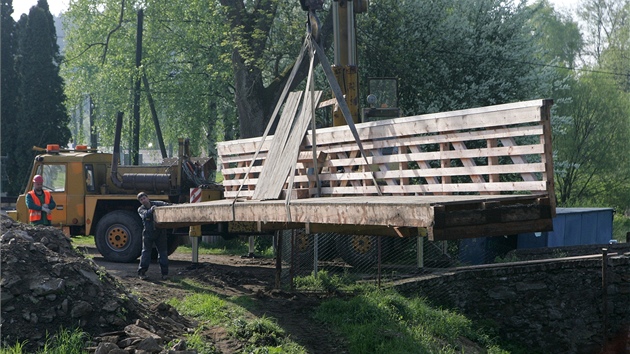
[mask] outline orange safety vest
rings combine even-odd
[[[29,209],[29,221],[32,222],[39,221],[41,218],[41,211],[39,210]],[[35,204],[41,207],[42,205],[40,200],[34,190],[31,190],[29,193]],[[45,204],[50,204],[51,196],[50,192],[46,190],[43,190],[45,198]],[[47,218],[50,222],[52,220],[52,216],[51,213],[47,213]]]

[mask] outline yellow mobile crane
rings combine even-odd
[[[122,125],[122,114],[118,115],[113,153],[104,153],[84,145],[78,145],[73,149],[62,149],[59,145],[51,144],[45,148],[35,148],[42,153],[35,157],[25,194],[19,196],[16,203],[16,209],[7,213],[13,219],[25,223],[29,223],[29,213],[25,203],[26,193],[32,189],[32,180],[35,175],[42,175],[44,179],[43,188],[50,191],[57,205],[52,214],[52,225],[61,228],[67,236],[82,235],[94,235],[97,249],[106,260],[116,262],[130,262],[136,260],[141,253],[142,243],[142,222],[136,210],[140,205],[136,198],[138,192],[145,191],[152,200],[159,200],[175,203],[187,202],[189,198],[189,188],[203,186],[214,191],[214,198],[219,199],[221,186],[215,186],[205,179],[216,167],[213,158],[190,156],[188,140],[184,139],[179,140],[179,152],[177,157],[164,159],[161,165],[153,166],[119,166],[120,140]],[[169,254],[173,252],[180,243],[175,229],[169,229],[168,234]]]

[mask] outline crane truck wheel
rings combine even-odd
[[[180,235],[175,234],[169,231],[167,231],[167,251],[169,256],[173,254],[176,250],[182,243],[182,239]],[[154,246],[151,256],[152,260],[154,260],[158,259],[158,252],[156,248]]]
[[[315,234],[311,235],[307,234],[304,229],[298,229],[294,230],[281,230],[278,232],[283,232],[283,252],[282,257],[284,262],[291,262],[292,258],[298,261],[303,265],[313,264],[314,258],[314,244]],[[336,252],[334,246],[334,241],[337,236],[337,233],[317,233],[318,241],[318,261],[330,261],[336,257]],[[292,241],[292,237],[296,238]]]
[[[133,262],[140,256],[142,248],[142,226],[141,221],[137,214],[130,211],[122,210],[107,213],[99,222],[96,230],[95,241],[96,246],[99,252],[107,261],[124,263]]]
[[[346,263],[358,269],[367,269],[376,265],[378,261],[378,236],[370,235],[339,235],[336,240],[336,246],[340,255]],[[386,240],[382,239],[381,248],[381,255],[382,257],[386,255],[388,249]]]

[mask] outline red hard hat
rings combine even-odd
[[[40,175],[35,175],[33,179],[33,182],[36,183],[43,183],[43,177]]]

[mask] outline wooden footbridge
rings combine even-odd
[[[176,227],[217,223],[224,223],[232,232],[241,229],[262,232],[281,229],[304,228],[311,233],[329,231],[347,234],[414,236],[426,230],[431,241],[551,230],[555,209],[550,118],[551,100],[537,100],[455,111],[407,117],[357,124],[356,131],[346,126],[308,130],[313,110],[299,108],[302,97],[306,108],[319,101],[320,93],[311,94],[289,93],[274,136],[221,142],[217,146],[220,168],[224,178],[222,197],[217,200],[158,208],[154,217],[160,227]]]

